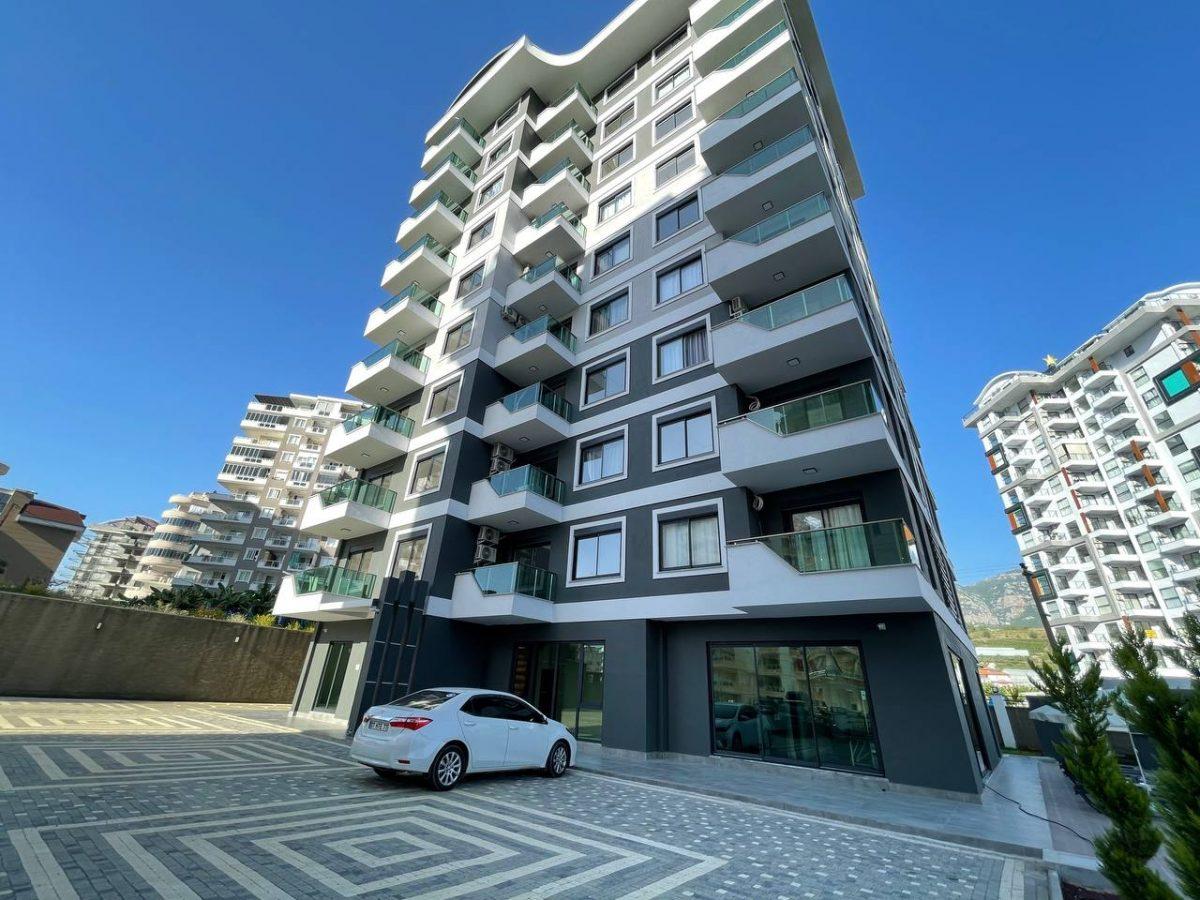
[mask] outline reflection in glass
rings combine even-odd
[[[819,753],[821,765],[878,771],[882,769],[872,727],[865,681],[858,648],[852,646],[806,647]]]
[[[818,763],[805,651],[803,647],[757,647],[759,707],[762,711],[764,756],[814,764]]]
[[[760,754],[762,746],[758,712],[754,647],[715,647],[711,649],[713,713],[713,721],[715,744],[718,749],[736,753]]]

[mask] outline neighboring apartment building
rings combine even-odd
[[[193,550],[193,539],[199,527],[201,514],[213,511],[207,492],[191,492],[172,495],[169,499],[171,506],[163,510],[159,521],[150,536],[130,580],[130,584],[122,596],[128,599],[146,598],[154,589],[171,588],[175,576]]]
[[[0,584],[22,585],[27,582],[48,585],[71,543],[85,530],[83,513],[38,499],[33,491],[11,488],[0,488]]]
[[[132,577],[159,523],[149,517],[131,516],[90,525],[78,542],[73,545],[72,575],[66,589],[70,597],[92,600],[122,600],[132,583]]]
[[[1023,557],[1023,568],[1048,633],[1069,643],[1074,651],[1099,664],[1105,677],[1120,677],[1111,661],[1112,642],[1128,623],[1144,629],[1160,647],[1175,647],[1179,618],[1188,611],[1199,612],[1200,558],[1200,346],[1200,284],[1187,283],[1145,296],[1068,356],[1043,371],[1010,371],[989,380],[963,423],[978,432],[1009,523]],[[1165,674],[1182,680],[1187,673],[1165,661]]]
[[[974,794],[997,755],[931,496],[853,208],[862,185],[809,9],[802,0],[645,0],[632,4],[581,50],[560,57],[519,39],[483,67],[429,132],[410,214],[396,236],[403,250],[382,276],[388,296],[368,317],[364,336],[379,347],[351,369],[347,392],[375,405],[339,428],[329,442],[329,458],[363,469],[361,477],[311,499],[301,521],[304,532],[342,540],[336,565],[285,578],[275,611],[321,622],[294,707],[356,720],[362,705],[442,682],[512,689],[563,721],[582,739],[633,752],[715,753],[885,776],[895,782]]]

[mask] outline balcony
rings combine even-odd
[[[472,523],[491,526],[506,531],[516,531],[560,523],[563,517],[564,481],[531,464],[495,474],[472,485],[467,518]]]
[[[192,540],[196,543],[211,543],[233,545],[241,545],[245,543],[246,536],[244,532],[224,532],[202,527],[192,535]]]
[[[1188,522],[1192,519],[1188,512],[1180,508],[1169,508],[1164,510],[1158,510],[1146,516],[1145,523],[1153,528],[1164,528]]]
[[[390,515],[396,499],[395,492],[361,480],[351,479],[333,486],[310,499],[305,507],[300,527],[304,532],[334,539],[352,538],[387,530],[390,522]]]
[[[1111,434],[1120,432],[1138,423],[1138,416],[1131,408],[1126,408],[1117,411],[1108,416],[1098,415],[1098,420],[1103,430]]]
[[[763,75],[777,76],[798,65],[790,35],[785,22],[778,21],[716,66],[700,82],[695,91],[696,104],[705,120],[711,122],[761,86]]]
[[[569,437],[575,413],[573,405],[559,394],[549,389],[542,383],[536,383],[511,394],[488,406],[485,411],[482,428],[482,439],[491,443],[502,443],[523,451],[537,449]]]
[[[1181,536],[1167,539],[1158,548],[1160,553],[1165,556],[1181,556],[1200,549],[1200,536],[1187,534]]]
[[[415,424],[412,419],[384,407],[372,406],[345,420],[340,426],[333,429],[327,444],[325,458],[342,464],[365,468],[376,465],[408,452],[409,442]]]
[[[764,208],[784,209],[801,200],[829,189],[811,130],[806,125],[765,146],[760,150],[734,164],[702,188],[702,204],[706,216],[715,229],[726,234],[761,219]]]
[[[352,368],[345,391],[360,399],[378,405],[385,405],[419,389],[423,386],[430,362],[429,357],[419,350],[413,349],[399,340],[394,340],[368,356]]]
[[[587,129],[594,128],[597,123],[597,109],[592,99],[579,83],[575,83],[562,95],[539,113],[534,124],[536,132],[544,138],[558,132],[564,127],[573,122]]]
[[[195,553],[187,556],[185,561],[188,566],[212,566],[224,568],[234,566],[238,561],[238,556],[235,554],[225,554]]]
[[[1091,406],[1097,410],[1106,410],[1118,406],[1127,400],[1128,396],[1119,384],[1114,384],[1093,399]]]
[[[711,331],[714,363],[718,372],[728,381],[752,392],[870,356],[871,350],[848,279],[840,275],[745,312],[714,327]]]
[[[715,120],[710,119],[700,135],[700,153],[711,171],[719,173],[754,153],[756,149],[778,140],[798,128],[811,125],[803,88],[795,69],[790,68],[742,98]]]
[[[576,272],[577,265],[564,263],[560,257],[550,257],[525,271],[520,278],[510,284],[507,291],[506,305],[527,319],[533,319],[546,314],[559,319],[567,318],[575,312],[581,300],[582,280]]]
[[[247,413],[240,424],[241,429],[252,437],[261,437],[265,435],[278,435],[286,431],[288,424],[288,417],[251,411]]]
[[[404,247],[421,236],[428,234],[441,244],[453,246],[461,238],[467,217],[462,205],[453,201],[447,194],[439,193],[404,221],[398,229],[396,243]]]
[[[1096,391],[1109,384],[1118,377],[1117,372],[1110,368],[1099,368],[1089,374],[1081,380],[1081,387],[1086,391]]]
[[[730,542],[728,549],[730,601],[734,611],[772,617],[946,610],[943,602],[919,568],[915,542],[906,524],[900,520],[886,520],[819,530],[788,533]]]
[[[478,163],[482,157],[487,142],[470,123],[460,117],[455,120],[453,127],[437,143],[426,149],[421,162],[421,169],[430,174],[449,156],[454,156],[461,160],[465,165],[472,166]]]
[[[371,574],[357,572],[331,565],[309,569],[286,577],[281,582],[273,610],[274,615],[318,621],[334,621],[369,618],[372,614],[372,603],[376,578]]]
[[[882,408],[870,382],[863,381],[759,410],[719,423],[721,471],[735,484],[759,493],[897,468],[899,457],[891,438]]]
[[[476,180],[476,174],[463,158],[452,152],[437,164],[429,176],[415,184],[410,195],[410,204],[414,210],[421,209],[434,198],[440,194],[446,195],[455,203],[462,203],[472,194]]]
[[[786,292],[795,291],[824,279],[847,268],[848,263],[828,200],[824,194],[816,194],[728,237],[707,254],[710,286],[725,300],[739,296],[748,305],[756,305]]]
[[[434,296],[414,282],[373,310],[369,317],[364,336],[376,344],[383,345],[396,338],[414,343],[437,332],[444,307]]]
[[[495,359],[497,371],[514,383],[524,386],[562,373],[576,366],[577,337],[569,330],[569,322],[558,321],[548,316],[543,316],[526,324],[498,342]]]
[[[540,178],[562,163],[564,159],[569,160],[582,170],[590,168],[594,152],[594,146],[587,134],[576,121],[571,121],[533,148],[529,155],[529,167],[535,176]]]
[[[449,613],[449,618],[486,624],[544,623],[552,621],[557,578],[556,573],[519,563],[506,563],[478,568],[457,575],[454,584]]]
[[[386,266],[380,285],[394,295],[414,282],[429,292],[438,293],[449,283],[456,260],[453,254],[431,236],[427,234],[405,250]]]
[[[522,264],[536,266],[547,258],[575,259],[581,256],[584,249],[586,230],[579,217],[564,204],[559,204],[532,220],[529,225],[518,231],[514,239],[513,254]]]
[[[528,217],[533,218],[557,206],[565,206],[580,216],[586,211],[590,194],[590,182],[580,169],[569,160],[565,160],[525,189],[521,197],[520,208]]]
[[[693,47],[693,61],[700,75],[707,76],[757,36],[762,34],[779,21],[779,4],[773,0],[746,0],[699,35]]]

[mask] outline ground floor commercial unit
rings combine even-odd
[[[716,755],[856,773],[895,784],[971,795],[979,792],[983,776],[1000,758],[970,652],[932,613],[889,613],[870,615],[712,621],[639,620],[486,626],[425,616],[412,686],[463,685],[513,691],[566,724],[580,740],[638,754]],[[294,702],[296,713],[357,718],[372,645],[372,622],[325,622],[319,629]],[[397,647],[385,666],[399,662]]]

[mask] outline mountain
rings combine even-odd
[[[1041,624],[1027,582],[1017,568],[967,585],[957,585],[962,610],[968,626],[1001,627],[1035,627]]]

